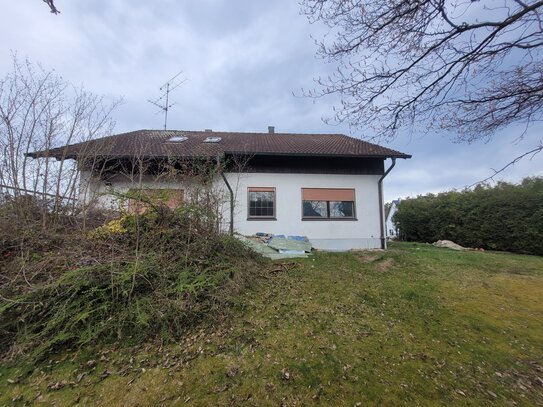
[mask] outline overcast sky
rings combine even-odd
[[[174,0],[54,0],[61,15],[51,15],[46,4],[39,0],[4,1],[0,18],[0,77],[10,70],[10,56],[13,51],[61,74],[64,78],[93,92],[113,98],[123,97],[125,103],[115,112],[116,132],[163,128],[163,116],[146,100],[160,97],[159,87],[180,70],[188,80],[173,93],[172,98],[177,104],[171,109],[168,128],[183,130],[267,131],[267,125],[274,125],[277,132],[296,132],[343,133],[362,138],[373,136],[363,131],[352,131],[345,125],[329,126],[320,119],[329,116],[338,99],[333,97],[315,100],[300,97],[301,89],[313,87],[313,79],[334,69],[315,57],[316,47],[311,37],[320,38],[325,32],[324,27],[311,24],[301,15],[296,0],[204,0],[185,2]],[[385,181],[385,200],[464,187],[492,175],[492,168],[500,168],[516,156],[532,148],[542,139],[543,126],[535,126],[527,130],[523,142],[514,143],[525,129],[512,126],[487,143],[455,144],[451,142],[452,134],[436,133],[401,136],[386,146],[414,155],[411,160],[401,160]],[[527,176],[543,175],[543,153],[532,159],[527,158],[496,178],[516,182]]]

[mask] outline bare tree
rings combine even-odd
[[[49,6],[51,13],[56,14],[60,14],[60,12],[56,7],[53,0],[42,0]]]
[[[63,157],[47,158],[47,153],[51,148],[84,141],[110,134],[113,128],[114,123],[111,117],[112,110],[118,105],[119,101],[108,103],[101,97],[88,92],[81,88],[75,88],[52,71],[48,71],[28,61],[21,62],[14,55],[12,71],[0,80],[0,193],[5,191],[12,195],[32,194],[41,198],[53,197],[55,209],[67,200],[77,199],[78,169],[74,162]],[[44,159],[36,160],[29,157],[28,153],[40,151]]]
[[[377,139],[392,140],[403,127],[420,130],[439,129],[451,130],[457,133],[458,141],[469,142],[481,139],[489,140],[497,130],[514,123],[529,125],[542,119],[543,109],[543,22],[541,16],[543,1],[528,0],[386,0],[381,2],[368,0],[301,0],[302,10],[312,22],[324,22],[330,29],[328,34],[320,43],[318,54],[329,62],[338,64],[335,73],[326,78],[317,78],[317,89],[306,93],[314,98],[336,93],[342,96],[341,105],[336,108],[332,121],[346,122],[354,128],[373,128]],[[539,140],[539,152],[543,148]]]

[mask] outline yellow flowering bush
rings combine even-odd
[[[115,235],[121,235],[127,232],[126,228],[124,226],[124,222],[126,221],[127,215],[123,215],[121,218],[112,220],[105,224],[89,232],[88,237],[91,239],[103,240]]]

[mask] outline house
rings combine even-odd
[[[392,201],[390,205],[385,208],[385,225],[386,237],[389,239],[396,239],[398,236],[398,229],[396,225],[393,221],[393,217],[397,210],[397,207],[400,201],[399,199]]]
[[[80,201],[89,204],[94,202],[103,207],[113,207],[126,204],[117,199],[120,192],[144,190],[148,194],[165,194],[169,205],[176,205],[199,194],[199,172],[194,170],[197,163],[204,172],[213,168],[222,168],[207,184],[222,198],[216,204],[222,230],[248,235],[260,232],[287,235],[306,235],[315,248],[330,250],[386,248],[382,190],[382,181],[395,164],[397,158],[408,159],[410,155],[341,134],[302,134],[276,133],[272,127],[265,133],[219,132],[208,129],[203,131],[140,130],[29,154],[33,158],[53,157],[59,160],[76,160],[80,175]],[[391,159],[392,163],[385,172],[385,159]]]

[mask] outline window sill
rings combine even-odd
[[[303,218],[300,220],[305,221],[342,221],[340,222],[347,221],[358,221],[358,219],[356,218]]]
[[[247,221],[275,221],[278,219],[274,217],[249,217],[248,216]]]

